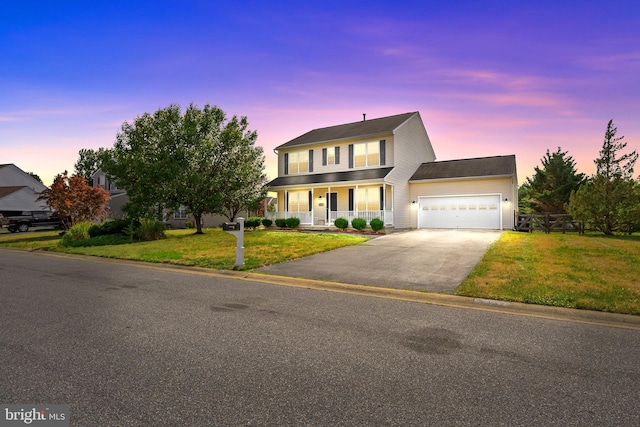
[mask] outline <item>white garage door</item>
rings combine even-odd
[[[419,218],[419,228],[458,229],[500,229],[500,195],[475,195],[470,196],[427,197],[418,198]]]

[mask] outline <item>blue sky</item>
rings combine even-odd
[[[3,2],[0,6],[0,163],[15,163],[20,169],[37,173],[49,185],[56,173],[72,169],[81,148],[111,147],[122,122],[175,103],[186,107],[189,103],[218,105],[229,114],[246,115],[266,153],[269,176],[276,177],[273,148],[311,129],[361,120],[363,112],[370,118],[419,110],[439,160],[510,154],[516,154],[520,181],[531,175],[546,151],[561,147],[574,157],[581,172],[594,173],[593,161],[601,147],[607,121],[612,118],[632,150],[640,148],[640,4],[636,1],[503,1],[399,2],[353,1],[292,2],[130,1]]]

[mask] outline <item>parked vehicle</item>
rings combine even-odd
[[[60,218],[54,213],[50,211],[24,211],[19,215],[6,216],[3,221],[3,225],[12,233],[19,232],[26,232],[32,227],[63,228],[64,225]]]

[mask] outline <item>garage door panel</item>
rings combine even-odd
[[[500,195],[483,195],[479,196],[420,197],[419,199],[419,228],[441,228],[446,229],[455,228],[478,229],[500,229]]]

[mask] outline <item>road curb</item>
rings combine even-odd
[[[68,257],[99,262],[126,264],[140,267],[227,278],[302,288],[389,299],[443,306],[486,311],[507,314],[542,318],[554,320],[575,322],[630,329],[640,330],[640,316],[596,311],[566,308],[487,299],[425,292],[403,289],[389,288],[367,285],[358,285],[311,279],[299,278],[236,270],[214,270],[201,267],[154,263],[57,252],[39,251],[34,252],[28,249],[4,247],[0,250],[13,250],[48,256]]]
[[[235,277],[239,279],[281,285],[375,297],[452,307],[471,309],[500,313],[592,324],[640,330],[640,316],[585,310],[502,301],[481,298],[432,293],[409,290],[377,287],[366,285],[357,285],[302,278],[296,278],[258,273],[238,271],[219,271],[220,276]]]

